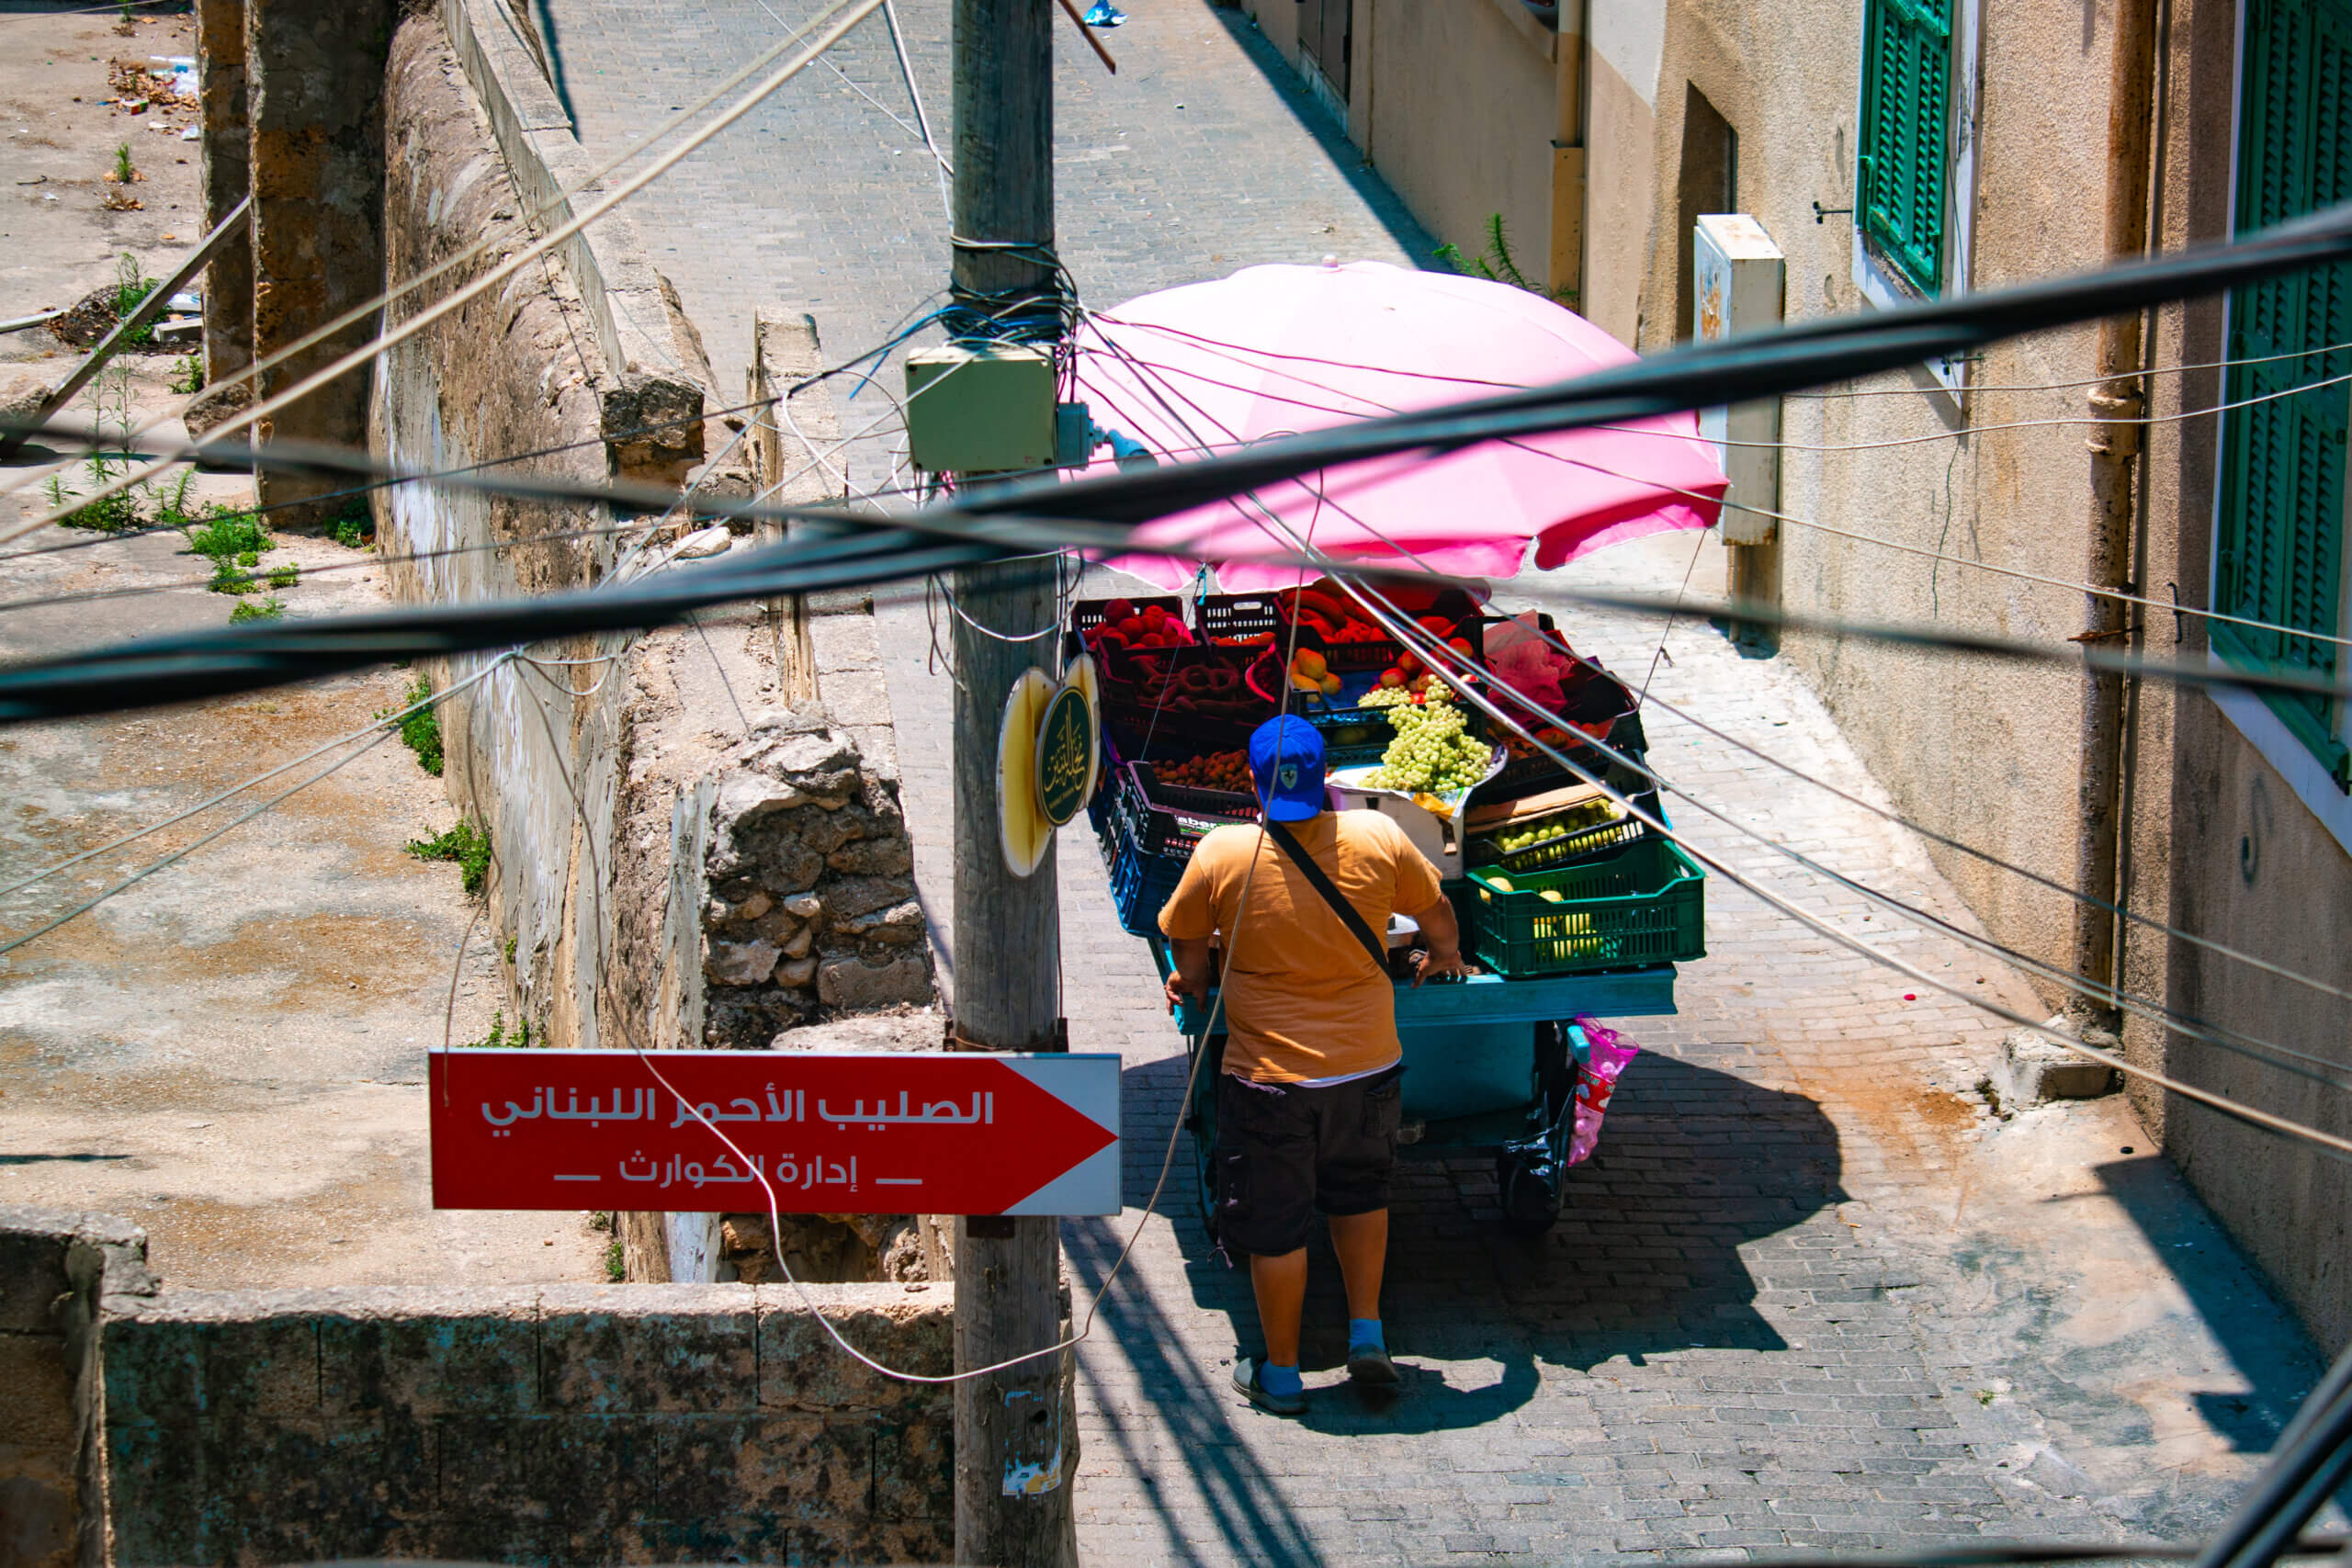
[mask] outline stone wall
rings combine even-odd
[[[105,1215],[0,1207],[0,1568],[68,1568],[76,1563],[103,1564],[108,1550],[106,1474],[97,1438],[104,1408],[93,1372],[94,1322],[102,1303],[153,1292],[156,1284],[145,1266],[145,1235],[127,1221]]]
[[[103,1216],[0,1212],[0,1568],[312,1561],[399,1557],[580,1563],[661,1561],[943,1562],[952,1554],[952,1393],[874,1374],[832,1347],[798,1292],[744,1285],[338,1290],[226,1292],[159,1290],[144,1267],[143,1236]],[[927,1375],[951,1371],[953,1296],[944,1286],[812,1286],[808,1295],[846,1337],[885,1364]]]
[[[866,769],[854,739],[812,719],[775,721],[729,753],[718,773],[705,863],[708,896],[704,905],[706,1005],[703,1043],[719,1048],[763,1049],[780,1032],[828,1012],[863,1012],[900,1005],[928,1006],[933,998],[931,959],[911,876],[911,845],[899,805],[897,778]]]
[[[696,626],[452,660],[436,671],[450,796],[492,840],[486,942],[508,956],[508,1010],[554,1047],[765,1049],[781,1032],[851,1012],[929,1006],[932,977],[865,600],[849,596],[707,612]],[[458,469],[522,450],[541,454],[501,471],[685,479],[691,488],[748,496],[759,473],[808,465],[797,436],[720,420],[651,434],[636,427],[680,404],[698,415],[713,379],[697,333],[628,235],[598,223],[594,246],[566,246],[387,355],[378,379],[374,439],[397,461]],[[437,14],[412,15],[392,39],[386,96],[386,242],[393,278],[419,276],[589,173],[514,13],[496,0],[445,0]],[[590,588],[693,566],[681,557],[756,542],[681,519],[639,517],[429,486],[401,486],[379,501],[379,535],[395,558],[390,576],[401,599],[453,601]],[[714,1282],[729,1277],[720,1215],[639,1215],[619,1225],[631,1280]],[[813,321],[782,310],[763,316],[750,384],[771,397],[820,363]],[[804,433],[832,428],[830,394],[820,382],[799,389],[794,413]],[[401,311],[493,266],[519,240],[457,265]],[[821,1251],[852,1253],[851,1277],[879,1277],[873,1249],[835,1230]],[[801,502],[830,499],[806,477],[782,492]],[[632,336],[650,312],[669,332]],[[679,381],[651,361],[687,365]],[[819,666],[840,676],[818,691]]]

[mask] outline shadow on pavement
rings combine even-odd
[[[2293,1316],[2276,1298],[2256,1266],[2237,1247],[2168,1159],[2157,1154],[2098,1163],[2093,1172],[2133,1221],[2194,1305],[2199,1319],[2222,1344],[2233,1365],[2254,1392],[2195,1392],[2189,1396],[2205,1422],[2243,1453],[2268,1452],[2312,1384],[2319,1365],[2317,1352],[2301,1334],[2279,1332]]]
[[[1399,1166],[1383,1316],[1407,1384],[1388,1397],[1319,1387],[1303,1426],[1323,1432],[1414,1433],[1476,1427],[1498,1421],[1536,1396],[1542,1362],[1577,1367],[1695,1347],[1783,1349],[1781,1337],[1753,1308],[1757,1289],[1738,1248],[1789,1230],[1843,1200],[1838,1133],[1813,1100],[1655,1051],[1632,1065],[1611,1108],[1600,1153],[1570,1177],[1568,1207],[1551,1234],[1527,1242],[1501,1231],[1491,1163],[1483,1159]],[[1222,1316],[1218,1330],[1186,1337],[1136,1275],[1118,1282],[1103,1321],[1143,1385],[1183,1397],[1151,1409],[1207,1493],[1247,1503],[1232,1517],[1250,1520],[1230,1544],[1244,1554],[1278,1552],[1280,1505],[1231,1445],[1227,1417],[1199,1409],[1196,1401],[1236,1404],[1226,1383],[1232,1348],[1253,1354],[1260,1340],[1246,1270],[1210,1252],[1200,1213],[1190,1134],[1181,1134],[1160,1211],[1175,1227],[1192,1292],[1187,1309]],[[1129,1067],[1124,1075],[1128,1119],[1125,1201],[1143,1205],[1158,1178],[1186,1067],[1180,1056]],[[1314,1241],[1301,1362],[1314,1386],[1344,1363],[1345,1304],[1327,1238]],[[1073,1224],[1070,1264],[1084,1286],[1097,1286],[1130,1222]]]
[[[1649,1051],[1632,1063],[1616,1089],[1595,1156],[1570,1173],[1563,1216],[1548,1235],[1522,1243],[1501,1231],[1489,1169],[1452,1168],[1476,1227],[1461,1239],[1474,1245],[1487,1265],[1483,1279],[1468,1270],[1468,1247],[1440,1247],[1425,1265],[1399,1268],[1417,1239],[1410,1226],[1392,1247],[1391,1278],[1402,1282],[1411,1324],[1491,1318],[1516,1322],[1545,1359],[1585,1370],[1621,1355],[1639,1363],[1647,1353],[1698,1348],[1786,1349],[1779,1332],[1754,1310],[1757,1286],[1739,1250],[1804,1225],[1813,1215],[1845,1201],[1838,1129],[1809,1097],[1770,1089],[1680,1056]],[[1442,1270],[1437,1258],[1449,1250],[1462,1262]],[[1439,1289],[1449,1271],[1455,1289]]]
[[[1333,166],[1402,250],[1424,269],[1433,269],[1436,240],[1411,214],[1398,197],[1335,121],[1309,95],[1296,73],[1240,8],[1216,6],[1213,13],[1277,90],[1285,107],[1316,141]]]
[[[1130,1269],[1114,1283],[1099,1319],[1102,1336],[1080,1348],[1080,1362],[1090,1372],[1114,1359],[1124,1365],[1104,1378],[1097,1401],[1108,1430],[1089,1431],[1080,1472],[1101,1460],[1101,1445],[1114,1448],[1119,1468],[1193,1522],[1196,1502],[1225,1550],[1205,1551],[1205,1560],[1295,1562],[1317,1561],[1317,1545],[1283,1497],[1282,1486],[1237,1436],[1228,1408],[1238,1402],[1227,1385],[1230,1368],[1199,1357],[1144,1273]],[[1131,1217],[1067,1221],[1064,1253],[1082,1299],[1097,1295],[1133,1221]],[[1205,1247],[1188,1188],[1170,1204],[1189,1260]],[[1239,1280],[1245,1307],[1248,1288],[1238,1273],[1211,1263],[1229,1281]],[[1191,1496],[1172,1483],[1178,1464],[1189,1481]]]

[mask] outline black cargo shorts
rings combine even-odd
[[[1344,1217],[1386,1208],[1401,1121],[1401,1063],[1374,1075],[1325,1087],[1258,1083],[1224,1074],[1218,1086],[1216,1163],[1217,1240],[1231,1252],[1279,1257],[1306,1245],[1316,1213]]]

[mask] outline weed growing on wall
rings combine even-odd
[[[414,753],[422,769],[432,776],[442,777],[444,767],[443,739],[437,710],[427,706],[409,714],[400,723],[401,740]],[[402,709],[413,708],[433,695],[430,679],[421,673],[413,686],[408,690],[401,705]],[[374,716],[379,719],[389,717],[392,710],[382,710]]]
[[[604,1263],[607,1280],[612,1282],[622,1282],[625,1279],[625,1267],[623,1243],[616,1238],[608,1244],[605,1251]]]
[[[467,818],[460,818],[450,829],[432,839],[408,841],[405,851],[422,860],[455,863],[459,868],[463,891],[469,896],[479,895],[485,884],[492,849],[488,832]]]
[[[1457,245],[1448,243],[1436,248],[1432,255],[1456,273],[1504,284],[1533,293],[1572,309],[1581,299],[1577,288],[1548,289],[1531,281],[1522,273],[1512,255],[1503,218],[1498,211],[1490,215],[1487,224],[1487,244],[1479,254],[1465,258]]]
[[[373,513],[363,500],[345,508],[329,525],[329,533],[335,542],[348,548],[364,549],[372,547],[374,536]]]
[[[517,1031],[510,1034],[505,1029],[503,1010],[495,1011],[488,1032],[483,1038],[463,1043],[463,1049],[524,1049],[532,1047],[534,1034],[527,1017],[521,1020]],[[545,1031],[543,1026],[538,1036],[540,1045],[545,1045]]]

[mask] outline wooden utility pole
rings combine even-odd
[[[996,776],[999,728],[1009,692],[1023,671],[1051,660],[1054,638],[1030,637],[1057,615],[1057,561],[1046,558],[961,571],[955,578],[955,792],[954,1019],[963,1049],[1032,1051],[1057,1049],[1058,1037],[1057,864],[1051,849],[1030,877],[1012,875],[1001,845]],[[1051,0],[956,0],[954,10],[954,286],[958,305],[996,319],[989,336],[1025,324],[1029,340],[1046,349],[1058,320],[1053,254]],[[956,1562],[1015,1568],[1058,1568],[1076,1562],[1071,1487],[1077,1436],[1068,1417],[1070,1358],[1067,1351],[956,1384]],[[955,1239],[956,1370],[967,1371],[1053,1346],[1062,1332],[1057,1221],[1051,1218],[959,1219]]]

